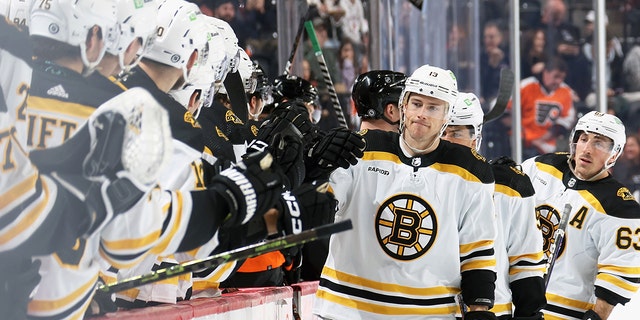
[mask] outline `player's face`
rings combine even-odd
[[[404,107],[404,130],[408,138],[412,140],[416,143],[413,147],[422,148],[427,148],[435,139],[439,138],[441,128],[446,124],[447,106],[445,101],[439,99],[418,94],[412,93]]]
[[[575,165],[574,172],[578,178],[585,180],[597,180],[606,176],[607,172],[603,170],[605,164],[610,157],[613,146],[613,142],[611,139],[601,135],[587,132],[582,132],[575,144],[575,156],[574,154]]]
[[[449,125],[445,130],[442,136],[442,139],[458,144],[466,146],[470,148],[475,148],[475,139],[472,127],[471,130],[468,126],[460,125]]]

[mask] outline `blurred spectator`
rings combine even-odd
[[[500,69],[509,66],[508,51],[505,47],[504,43],[503,30],[497,21],[490,21],[485,24],[483,32],[483,50],[480,55],[480,71],[481,93],[481,101],[490,101],[496,96],[500,80]]]
[[[633,194],[638,202],[640,198],[640,135],[636,133],[627,136],[625,145],[621,156],[616,163],[616,165],[612,168],[614,177],[628,188]]]
[[[446,48],[447,52],[447,63],[448,69],[453,71],[456,76],[458,83],[458,87],[460,91],[472,91],[470,84],[470,80],[475,69],[471,58],[471,54],[468,45],[468,39],[467,30],[465,26],[461,24],[453,24],[448,33],[447,44]]]
[[[279,73],[277,52],[278,44],[277,15],[277,2],[270,0],[247,0],[244,8],[238,11],[239,20],[244,26],[246,33],[246,37],[240,44],[246,51],[250,57],[264,67],[269,79],[273,80]]]
[[[623,73],[622,75],[623,60],[622,51],[619,55],[615,47],[615,42],[608,32],[606,37],[605,60],[605,79],[607,91],[606,93],[607,97],[612,97],[623,90]],[[597,84],[596,79],[596,65],[594,62],[595,48],[591,42],[583,43],[583,53],[590,65],[591,79],[591,91],[585,100],[588,107],[595,110],[595,99],[596,101],[595,92]],[[590,37],[589,40],[592,41],[594,37]]]
[[[524,79],[541,73],[544,67],[545,55],[544,51],[545,41],[545,35],[543,29],[535,29],[525,30],[522,34],[521,51],[521,78]]]
[[[522,126],[524,143],[523,148],[523,158],[526,159],[540,154],[558,151],[566,151],[565,147],[568,143],[556,144],[557,140],[566,140],[569,132],[572,128],[575,121],[576,114],[573,104],[571,88],[563,82],[567,73],[567,64],[556,56],[545,62],[545,67],[539,77],[533,76],[523,80],[521,84],[521,94]]]
[[[363,5],[361,0],[339,0],[339,6],[344,12],[344,16],[337,22],[340,27],[341,34],[339,38],[341,39],[348,38],[353,44],[356,51],[356,58],[366,54],[367,54],[369,45],[369,29],[368,22],[365,18]]]
[[[356,78],[360,73],[359,65],[356,60],[355,52],[353,44],[348,38],[343,39],[339,48],[339,56],[338,60],[342,78],[342,83],[345,87],[347,91],[351,91],[351,89]]]
[[[640,92],[640,45],[636,45],[628,52],[624,60],[623,65],[623,73],[625,85],[625,92]]]

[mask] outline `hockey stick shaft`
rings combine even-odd
[[[316,58],[320,66],[324,81],[330,94],[333,106],[340,125],[345,128],[348,128],[345,117],[336,92],[335,87],[331,78],[325,59],[318,41],[316,35],[313,25],[310,21],[305,22],[305,27],[309,36]]]
[[[292,74],[291,73],[294,59],[298,49],[301,38],[305,28],[304,28],[306,20],[308,20],[309,16],[309,11],[308,9],[304,16],[301,18],[291,52],[289,58],[286,63],[284,73],[286,75]]]
[[[289,248],[330,236],[336,233],[346,231],[352,229],[352,225],[351,220],[346,220],[334,224],[330,224],[307,230],[297,234],[288,235],[264,242],[254,244],[215,255],[205,258],[188,262],[127,279],[120,282],[105,285],[101,285],[96,289],[108,293],[112,293],[130,289],[192,272],[200,271],[210,268],[214,268],[225,263],[257,256],[269,252]]]
[[[501,116],[504,112],[511,98],[512,93],[514,86],[514,75],[512,71],[508,68],[502,68],[501,71],[499,87],[498,92],[495,103],[492,109],[484,116],[483,121],[484,123],[489,122],[496,119]]]
[[[547,264],[547,271],[545,275],[545,289],[547,288],[553,268],[562,248],[564,242],[566,229],[568,222],[568,218],[570,214],[572,209],[571,205],[567,203],[564,207],[563,211],[562,216],[559,223],[558,228],[555,232],[553,241],[550,248],[550,259]]]

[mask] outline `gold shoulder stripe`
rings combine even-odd
[[[66,102],[61,101],[53,99],[33,96],[29,96],[27,99],[27,104],[28,108],[38,110],[57,113],[61,113],[72,116],[79,117],[84,119],[88,119],[91,114],[96,110],[96,108],[76,103]]]
[[[375,160],[390,161],[398,164],[402,163],[399,157],[396,155],[392,153],[380,151],[367,151],[369,152],[364,152],[364,156],[361,158],[364,160],[370,161]]]
[[[556,178],[561,180],[563,175],[561,171],[551,165],[538,162],[535,163],[539,170],[540,170],[547,173],[552,175]]]
[[[587,190],[579,190],[578,192],[581,196],[584,199],[597,211],[601,213],[605,213],[605,210],[597,198]]]
[[[500,184],[496,184],[495,187],[495,191],[512,197],[521,197],[521,194],[517,191],[508,186]]]
[[[438,163],[434,163],[431,167],[437,170],[442,172],[446,172],[458,175],[465,180],[475,182],[481,182],[476,176],[472,174],[467,170],[457,165]]]

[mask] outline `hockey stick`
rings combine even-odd
[[[227,91],[228,96],[230,101],[232,110],[243,122],[247,122],[248,118],[248,104],[246,94],[245,94],[243,81],[238,71],[228,74],[224,81],[224,85]]]
[[[508,68],[502,68],[501,71],[499,87],[498,92],[495,103],[492,109],[484,116],[483,121],[485,123],[489,122],[496,119],[503,114],[506,108],[511,97],[514,85],[514,75],[512,71]]]
[[[290,75],[292,70],[293,62],[295,58],[304,29],[305,23],[309,18],[310,10],[307,9],[307,11],[303,17],[301,17],[297,32],[289,58],[286,63],[284,71],[284,75]]]
[[[330,224],[307,230],[297,234],[288,235],[264,242],[250,245],[240,248],[218,254],[202,259],[192,261],[162,269],[146,274],[126,279],[120,282],[98,286],[97,290],[107,293],[112,293],[122,291],[174,277],[187,273],[194,272],[216,267],[222,264],[233,261],[254,257],[269,252],[289,248],[330,236],[335,233],[346,231],[352,229],[352,225],[351,220],[346,220],[334,224]]]
[[[348,128],[345,117],[344,115],[332,80],[323,54],[316,36],[315,30],[311,21],[305,22],[305,27],[309,36],[316,58],[321,68],[321,69],[325,83],[330,94],[333,106],[340,125],[345,128]]]
[[[570,214],[572,209],[571,205],[566,203],[559,223],[558,228],[555,232],[553,242],[550,246],[550,252],[551,254],[550,259],[547,264],[547,271],[545,275],[545,289],[547,288],[550,277],[556,260],[559,255],[562,246],[565,238],[565,233],[568,222],[568,218]]]

